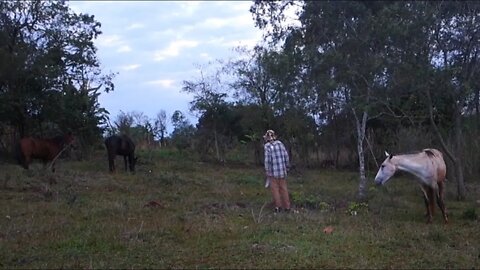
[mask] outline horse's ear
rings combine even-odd
[[[385,153],[386,157],[389,157],[390,155],[385,149]]]

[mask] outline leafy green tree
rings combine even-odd
[[[117,133],[124,134],[128,136],[131,136],[131,128],[133,127],[134,123],[134,116],[130,113],[126,113],[122,111],[120,111],[120,113],[116,116],[116,120],[114,122],[114,134]]]
[[[441,2],[428,5],[430,15],[433,21],[428,29],[433,33],[430,37],[430,58],[435,70],[427,90],[427,102],[429,109],[431,122],[445,151],[454,164],[457,187],[457,197],[461,200],[465,199],[466,193],[464,178],[463,152],[464,154],[463,115],[468,103],[469,97],[475,94],[475,87],[477,79],[480,74],[479,65],[480,40],[479,36],[480,20],[479,22],[480,3],[468,1],[460,3]],[[434,118],[437,105],[435,96],[438,96],[454,102],[443,103],[446,109],[451,112],[450,116],[453,121],[452,127],[454,131],[453,138],[453,147],[449,148],[445,142],[444,137]],[[447,90],[443,93],[430,93],[435,89],[443,89]]]
[[[99,23],[91,15],[77,14],[70,10],[65,1],[37,1],[0,1],[0,121],[12,126],[20,136],[35,133],[44,133],[47,128],[61,131],[72,130],[85,140],[90,141],[98,138],[101,131],[97,126],[102,126],[109,114],[98,105],[98,96],[102,90],[108,92],[114,89],[112,81],[114,74],[102,74],[93,42],[101,32]],[[72,117],[78,121],[71,121]]]
[[[194,139],[196,130],[194,126],[190,124],[190,123],[183,113],[179,110],[176,110],[171,117],[171,121],[174,129],[171,135],[171,140],[176,147],[180,150],[185,150],[193,147],[194,143]]]
[[[325,126],[335,125],[339,116],[350,113],[356,132],[356,140],[360,171],[359,198],[365,197],[366,183],[364,154],[368,123],[378,132],[388,136],[412,127],[418,130],[433,130],[439,144],[453,164],[457,181],[459,199],[464,197],[463,168],[462,156],[464,144],[463,135],[465,112],[479,107],[478,80],[473,80],[478,72],[478,15],[480,10],[478,2],[426,2],[330,1],[324,2],[283,0],[279,1],[255,1],[251,9],[258,27],[265,30],[266,39],[271,42],[269,51],[277,51],[280,46],[284,54],[296,55],[297,77],[296,90],[301,95],[293,95],[298,101],[307,100],[308,113],[318,116],[317,121]],[[287,9],[298,5],[298,25],[287,25]],[[274,72],[267,71],[264,77],[273,76]],[[397,144],[391,141],[386,144]]]
[[[273,40],[281,41],[285,39],[285,44],[297,44],[293,47],[303,47],[304,61],[302,84],[306,86],[307,96],[313,97],[314,102],[310,103],[312,112],[321,112],[324,97],[334,97],[342,110],[347,110],[351,112],[356,132],[360,179],[358,196],[362,199],[366,197],[365,150],[364,146],[367,123],[371,109],[372,98],[377,90],[382,88],[385,75],[383,63],[384,56],[382,40],[374,33],[382,27],[377,18],[382,16],[380,6],[367,2],[305,2],[299,18],[301,26],[297,29],[286,29],[281,36],[278,32],[273,35]],[[288,1],[282,1],[283,5],[279,3],[271,5],[257,2],[257,22],[265,22],[269,24],[282,24],[282,16],[277,16],[265,21],[264,16],[266,10],[273,9],[275,14],[283,12],[281,7],[292,4]],[[273,25],[272,29],[283,29]],[[259,8],[264,12],[258,12]]]
[[[224,162],[226,133],[228,133],[228,118],[230,110],[226,101],[227,96],[226,89],[224,89],[225,82],[222,81],[222,68],[213,71],[213,74],[206,74],[202,68],[200,71],[200,78],[194,81],[184,81],[182,90],[193,94],[194,98],[190,105],[190,110],[197,113],[200,117],[198,126],[199,130],[200,139],[205,147],[203,151],[204,153],[208,151],[210,146],[210,140],[212,140],[217,161]]]
[[[251,55],[251,58],[243,57],[229,63],[228,68],[234,75],[235,79],[231,85],[239,104],[259,106],[260,112],[253,120],[257,125],[249,136],[253,138],[260,138],[267,129],[274,129],[282,136],[282,140],[286,143],[291,153],[295,150],[300,153],[300,157],[307,157],[310,147],[305,147],[308,142],[302,137],[312,133],[316,128],[315,124],[311,125],[303,116],[309,114],[307,106],[309,102],[307,97],[299,84],[299,79],[302,70],[300,56],[296,50],[277,50],[259,46],[250,51],[239,47],[239,52],[243,55]],[[302,127],[310,127],[308,132]],[[255,153],[259,151],[254,147]],[[301,116],[296,118],[291,115]],[[308,160],[301,158],[304,162]]]

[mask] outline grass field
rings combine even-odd
[[[0,267],[9,269],[16,268],[353,268],[480,268],[480,235],[479,218],[480,182],[468,183],[468,200],[461,202],[455,201],[455,183],[448,182],[446,204],[451,223],[445,226],[437,207],[433,224],[425,224],[425,209],[419,188],[410,176],[397,176],[384,187],[374,188],[370,176],[368,204],[355,203],[354,199],[358,186],[357,173],[328,170],[307,170],[289,175],[289,189],[295,212],[274,214],[269,206],[271,195],[263,186],[263,172],[261,167],[239,164],[225,166],[198,162],[184,155],[164,150],[148,155],[148,160],[137,166],[137,172],[133,175],[119,170],[115,175],[107,172],[107,161],[104,153],[98,153],[97,158],[82,162],[59,160],[55,174],[43,170],[41,164],[35,164],[29,172],[17,165],[0,164]],[[329,234],[323,233],[326,226],[332,226],[334,230]],[[117,168],[123,168],[122,160],[118,157]]]

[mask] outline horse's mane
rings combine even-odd
[[[429,157],[434,157],[436,156],[434,152],[430,149],[426,149],[419,151],[405,152],[407,153],[395,154],[396,155],[415,155],[419,154],[424,153]],[[394,154],[390,155],[393,156],[393,155]]]
[[[391,156],[406,155],[414,155],[419,154],[423,152],[423,149],[422,151],[418,151],[406,152],[395,154],[391,154]]]
[[[435,155],[435,153],[429,149],[426,149],[422,151],[425,152],[427,156],[432,157],[436,156]]]

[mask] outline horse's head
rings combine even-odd
[[[389,153],[385,151],[386,158],[381,165],[377,174],[375,178],[375,184],[378,185],[382,185],[386,183],[395,173],[396,169],[396,167],[392,162],[391,158],[392,159],[393,155],[387,154]]]

